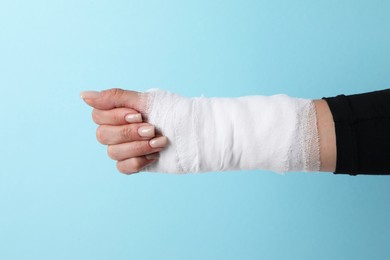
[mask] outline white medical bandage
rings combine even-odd
[[[315,106],[311,100],[294,98],[282,94],[271,96],[251,96],[235,98],[187,98],[165,91],[154,89],[140,95],[147,107],[145,117],[148,123],[155,125],[156,129],[169,138],[170,143],[160,154],[160,158],[154,163],[143,170],[151,172],[180,173],[211,172],[215,171],[264,169],[281,173],[289,171],[318,171],[320,167],[319,145]]]

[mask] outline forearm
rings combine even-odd
[[[293,98],[282,94],[270,96],[250,96],[235,98],[185,98],[169,92],[159,90],[148,93],[148,122],[156,126],[170,141],[169,147],[161,153],[160,160],[146,170],[157,172],[180,173],[235,170],[250,170],[254,169],[269,170],[281,173],[292,171],[320,171],[320,161],[315,106],[313,101],[308,99]]]
[[[320,171],[327,172],[334,172],[336,167],[336,142],[335,127],[333,117],[328,105],[325,100],[314,100],[315,108],[316,106],[317,121],[320,149]]]

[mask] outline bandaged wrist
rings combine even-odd
[[[154,163],[143,170],[151,172],[178,173],[187,173],[254,169],[269,170],[281,173],[292,171],[318,171],[320,166],[319,143],[315,107],[313,101],[308,99],[293,98],[282,94],[270,96],[252,96],[233,98],[206,98],[202,97],[188,98],[162,90],[153,89],[141,94],[141,99],[145,106],[145,118],[147,122],[154,125],[159,132],[168,137],[169,146],[160,152],[160,158]]]

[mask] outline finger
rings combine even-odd
[[[107,152],[110,158],[114,160],[121,161],[130,158],[134,157],[138,157],[148,155],[159,152],[160,151],[167,145],[166,138],[163,138],[166,142],[157,147],[153,147],[151,146],[149,141],[137,141],[114,145],[109,145],[107,148]]]
[[[101,125],[124,125],[130,123],[138,123],[142,122],[142,115],[137,111],[133,109],[127,108],[116,108],[109,110],[105,110],[93,109],[92,113],[92,117],[95,123]]]
[[[131,174],[137,173],[143,169],[146,166],[156,161],[158,159],[152,159],[150,160],[143,156],[144,157],[134,157],[126,160],[120,161],[117,162],[117,169],[122,173],[130,175]]]
[[[96,133],[96,137],[99,142],[103,144],[108,145],[118,144],[135,141],[148,140],[155,136],[155,129],[153,125],[146,123],[137,123],[131,124],[116,126],[106,125],[101,125],[97,128]]]
[[[105,90],[100,92],[92,91],[85,91],[80,93],[82,99],[89,105],[97,109],[103,110],[107,110],[115,108],[124,107],[131,108],[139,111],[144,113],[144,106],[141,102],[145,102],[142,93],[139,92],[115,88],[113,89]]]

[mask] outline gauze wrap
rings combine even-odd
[[[250,96],[234,98],[206,98],[202,97],[186,98],[176,94],[157,89],[153,89],[141,94],[141,98],[146,107],[144,117],[148,123],[155,125],[158,132],[168,137],[169,145],[160,152],[160,158],[154,163],[146,167],[143,171],[167,173],[187,173],[258,169],[274,171],[280,173],[291,171],[318,171],[320,167],[319,143],[315,107],[312,100],[295,98],[282,94],[270,96]]]

